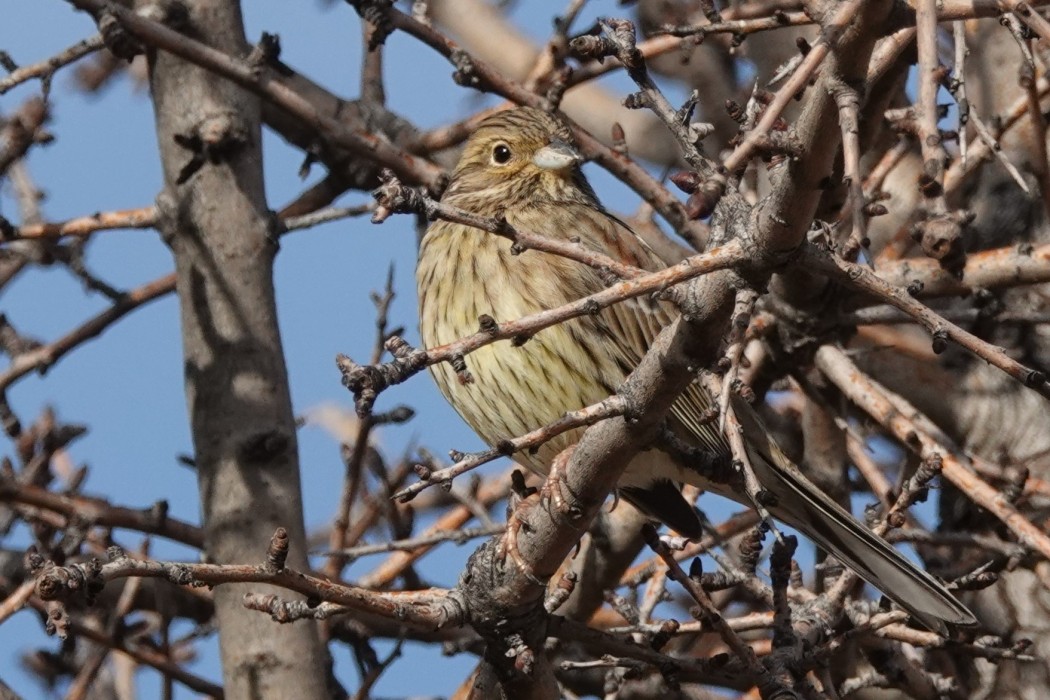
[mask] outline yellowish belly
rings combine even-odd
[[[563,413],[600,401],[614,391],[624,376],[608,349],[600,347],[592,318],[582,318],[542,330],[520,347],[504,340],[480,348],[464,358],[473,382],[462,383],[447,362],[430,368],[442,394],[488,445],[526,433],[558,419]],[[509,243],[484,233],[471,259],[465,258],[456,237],[467,233],[436,235],[432,231],[423,245],[432,246],[422,258],[418,272],[422,341],[429,348],[452,342],[479,330],[479,315],[488,314],[498,322],[512,321],[577,298],[581,295],[557,287],[557,277],[543,289],[537,286],[537,274],[525,279],[543,260],[538,253],[509,256]],[[543,474],[554,455],[579,439],[579,429],[565,434],[545,444],[534,456],[523,452],[517,459]],[[455,269],[455,279],[441,278]]]

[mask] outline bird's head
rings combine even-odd
[[[504,207],[520,202],[541,200],[556,201],[593,201],[594,195],[579,169],[583,159],[575,148],[571,130],[554,116],[535,108],[518,108],[497,113],[482,121],[469,139],[445,195],[459,200],[461,195],[468,195],[470,203]]]

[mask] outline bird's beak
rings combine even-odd
[[[583,161],[583,157],[570,145],[556,138],[548,145],[538,150],[532,160],[537,167],[546,170],[561,172],[571,168]]]

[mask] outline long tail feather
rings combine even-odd
[[[941,583],[908,560],[894,548],[862,525],[809,481],[781,468],[772,468],[761,458],[754,465],[759,480],[776,498],[777,504],[769,509],[773,516],[798,530],[832,553],[848,567],[911,613],[923,625],[941,634],[947,634],[947,626],[972,626],[977,622],[970,611],[955,599]]]
[[[754,416],[740,416],[745,425],[749,453],[756,475],[763,488],[774,494],[776,503],[768,509],[774,517],[795,528],[833,554],[861,577],[911,613],[921,624],[943,635],[947,634],[949,628],[973,626],[977,622],[973,614],[954,597],[943,584],[908,560],[892,546],[865,527],[802,474],[772,441]],[[751,413],[746,409],[739,414]]]

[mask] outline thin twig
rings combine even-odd
[[[749,255],[737,239],[723,246],[686,259],[671,267],[618,283],[602,291],[573,302],[512,321],[485,323],[479,332],[448,344],[424,350],[412,349],[398,339],[405,350],[393,361],[377,367],[361,366],[342,355],[336,358],[344,377],[344,384],[356,394],[359,412],[370,410],[371,402],[380,391],[405,381],[426,367],[441,362],[462,363],[465,356],[479,348],[498,341],[530,337],[541,330],[573,318],[595,313],[602,308],[641,295],[659,291],[709,272],[730,267],[746,260]],[[467,372],[465,365],[459,369]]]
[[[434,548],[435,544],[424,544],[410,550],[394,552],[371,572],[359,579],[360,586],[367,588],[381,588],[385,587],[402,575],[405,570]],[[465,505],[459,505],[446,511],[420,536],[428,536],[440,533],[460,530],[474,515],[473,510]],[[490,481],[485,488],[477,494],[476,501],[482,507],[489,508],[508,494],[510,479],[505,478],[495,481]]]
[[[558,420],[516,438],[504,440],[496,447],[466,455],[451,466],[435,471],[427,471],[420,481],[405,488],[393,496],[404,503],[410,500],[421,491],[434,485],[449,486],[454,478],[493,460],[525,450],[536,449],[557,436],[574,429],[591,425],[611,417],[622,415],[626,412],[626,403],[623,397],[613,395],[598,403],[573,411],[566,412]]]
[[[50,222],[30,224],[15,228],[11,234],[3,238],[0,243],[4,243],[15,240],[54,239],[69,237],[86,237],[100,230],[141,229],[155,228],[157,224],[157,212],[155,207],[149,206],[135,209],[101,212],[87,216],[79,217],[60,222]]]
[[[220,700],[225,696],[222,687],[187,671],[181,666],[146,644],[135,644],[124,635],[111,636],[74,618],[69,618],[65,621],[69,634],[119,651],[126,654],[140,664],[154,668],[195,692]],[[48,614],[48,605],[34,596],[30,601],[30,605],[42,614]]]
[[[738,659],[742,661],[758,685],[765,690],[779,685],[764,665],[760,663],[753,648],[739,636],[715,605],[706,591],[691,577],[687,575],[673,555],[669,547],[657,537],[655,529],[651,526],[646,526],[647,544],[666,564],[669,576],[680,584],[698,605],[701,612],[701,619],[712,626]]]
[[[425,546],[439,544],[445,542],[451,542],[460,545],[470,540],[502,533],[505,529],[505,525],[496,525],[487,527],[446,530],[404,539],[394,540],[372,545],[361,545],[337,551],[329,551],[316,553],[325,556],[337,555],[346,558],[347,564],[363,556],[398,551],[410,551]]]
[[[4,78],[0,79],[0,96],[14,87],[34,78],[49,82],[58,69],[103,48],[104,44],[101,35],[96,35],[83,40],[44,60],[15,70]]]
[[[372,429],[375,424],[374,415],[370,412],[359,418],[353,442],[348,449],[349,455],[345,461],[346,468],[342,494],[330,535],[329,550],[337,554],[329,558],[325,567],[326,573],[334,578],[338,577],[348,562],[347,558],[338,554],[346,545],[345,537],[350,523],[351,510],[358,496],[358,491],[363,479],[363,465],[365,453],[370,447],[369,442]],[[391,263],[388,270],[383,294],[373,293],[372,299],[376,309],[375,331],[376,335],[371,361],[373,365],[378,364],[382,357],[388,336],[388,315],[391,303],[395,296],[393,285],[394,268]]]
[[[85,341],[100,334],[117,320],[133,310],[174,291],[176,278],[173,272],[126,293],[107,309],[56,340],[13,358],[7,369],[0,373],[0,391],[4,390],[14,382],[32,371],[40,371],[49,368],[64,355]]]
[[[260,70],[258,65],[206,45],[131,10],[104,0],[70,0],[77,8],[97,13],[103,11],[109,13],[139,40],[166,51],[228,79],[264,98],[310,125],[325,139],[392,169],[406,179],[433,187],[441,181],[444,175],[443,170],[429,162],[405,152],[388,141],[374,134],[352,129],[334,117],[319,112],[311,102],[279,80],[275,80],[269,70]]]
[[[845,28],[858,13],[863,4],[863,0],[846,0],[836,5],[833,15],[823,24],[819,42],[812,46],[802,63],[766,107],[758,123],[745,136],[743,140],[725,160],[722,165],[728,172],[735,172],[742,168],[751,158],[763,137],[768,134],[787,106],[804,88],[833,47]]]

